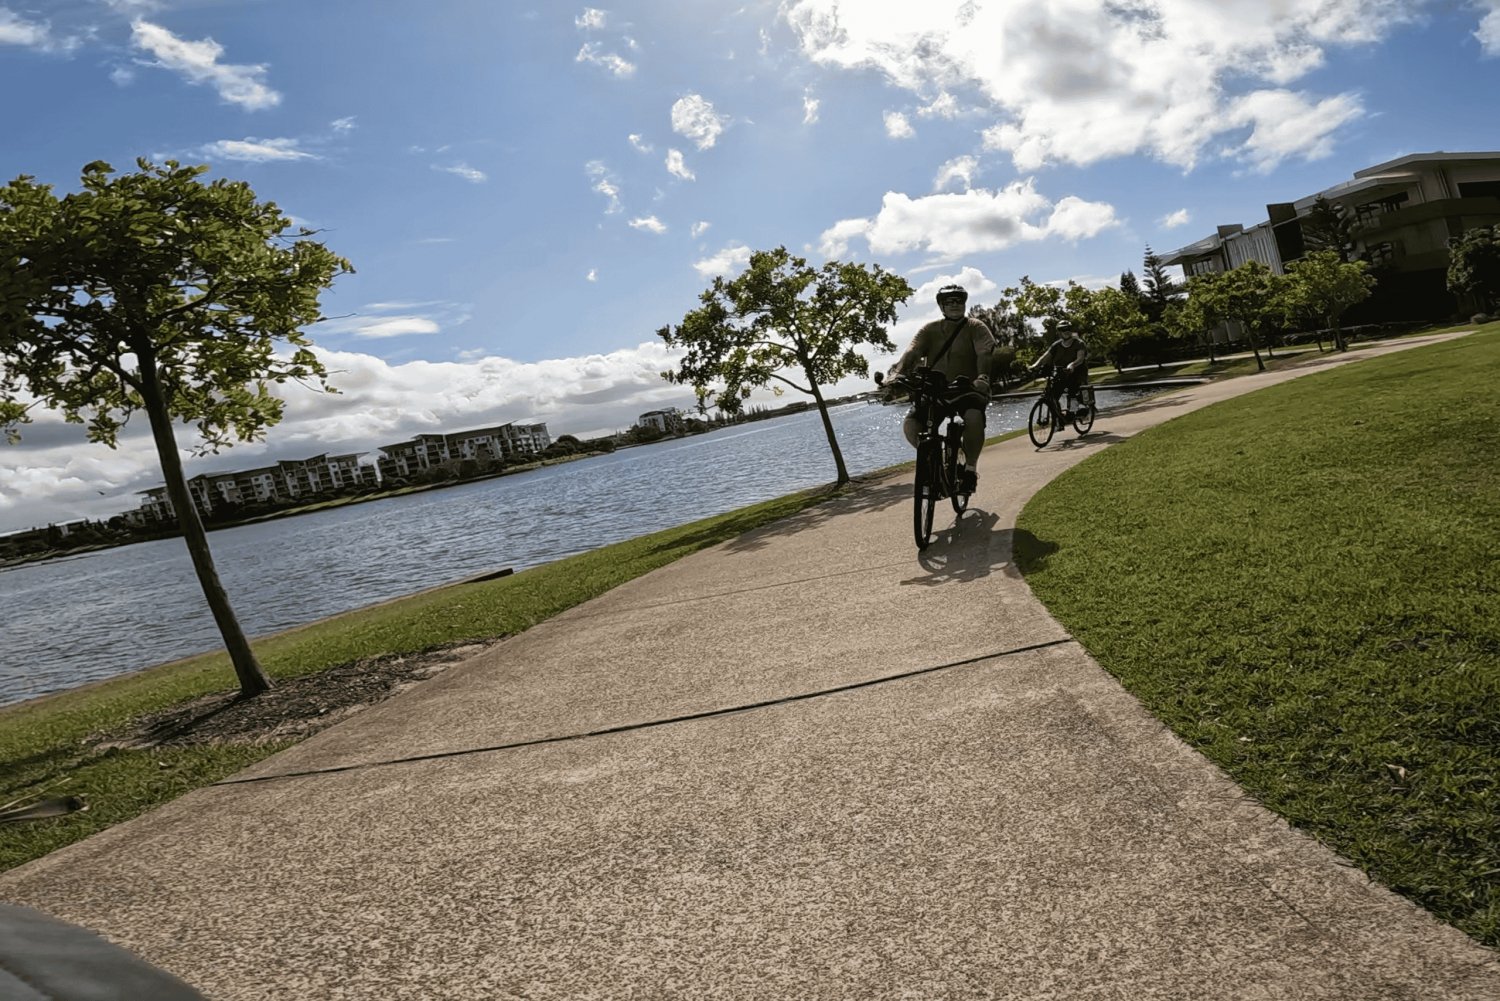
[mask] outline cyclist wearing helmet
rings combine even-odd
[[[1069,320],[1065,318],[1058,321],[1055,329],[1059,336],[1029,368],[1027,373],[1032,374],[1050,364],[1056,368],[1061,376],[1056,389],[1060,393],[1065,390],[1071,398],[1078,399],[1078,391],[1085,381],[1087,374],[1087,347]]]
[[[985,409],[990,395],[989,376],[995,341],[990,328],[983,321],[966,316],[967,291],[954,283],[939,289],[935,297],[943,318],[928,323],[919,330],[908,348],[889,372],[891,379],[910,368],[925,364],[942,373],[951,382],[962,375],[973,381],[972,406],[965,409],[963,447],[966,466],[961,472],[966,493],[972,493],[977,483],[976,465],[985,440]],[[920,425],[914,414],[909,414],[903,424],[904,435],[915,449]]]

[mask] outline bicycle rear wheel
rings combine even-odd
[[[1073,425],[1079,436],[1086,435],[1091,429],[1094,423],[1095,415],[1095,404],[1093,388],[1086,386],[1079,389],[1073,413]]]
[[[919,550],[925,549],[930,543],[936,502],[939,491],[940,459],[938,441],[924,440],[919,443],[914,481],[913,527],[916,544]]]
[[[1048,399],[1042,398],[1037,401],[1031,409],[1028,419],[1028,434],[1035,447],[1039,449],[1045,447],[1052,439],[1055,427],[1053,409]]]

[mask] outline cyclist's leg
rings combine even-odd
[[[919,435],[921,428],[921,423],[917,416],[915,407],[906,414],[902,428],[905,438],[913,448],[917,448]]]
[[[964,429],[962,447],[967,464],[970,469],[975,468],[985,441],[986,417],[984,409],[976,407],[965,410],[963,415]]]

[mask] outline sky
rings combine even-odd
[[[263,440],[187,461],[189,476],[320,454],[366,451],[419,434],[523,420],[585,438],[629,427],[642,411],[693,404],[691,391],[659,378],[674,362],[655,331],[680,322],[715,276],[738,274],[752,251],[784,246],[816,266],[830,259],[877,263],[906,277],[916,290],[889,334],[901,347],[936,311],[932,292],[956,280],[982,305],[1019,279],[1100,286],[1140,268],[1146,245],[1165,253],[1209,235],[1217,224],[1261,222],[1268,202],[1290,201],[1349,179],[1354,171],[1410,153],[1500,149],[1500,0],[755,0],[739,3],[632,0],[601,7],[501,0],[0,0],[0,179],[26,174],[67,193],[91,160],[133,170],[136,157],[209,164],[209,177],[243,179],[355,266],[322,299],[326,320],[309,331],[340,395],[289,387],[285,419]],[[0,445],[0,532],[122,512],[162,480],[143,414],[110,450],[40,409],[18,445]]]

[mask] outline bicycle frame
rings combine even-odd
[[[947,496],[960,516],[967,507],[969,497],[956,481],[964,428],[963,407],[958,403],[968,391],[967,378],[958,379],[950,386],[941,372],[923,367],[915,370],[911,376],[902,375],[892,384],[909,392],[915,415],[920,425],[917,434],[917,457],[914,484],[914,534],[919,550],[930,544],[934,511],[937,500]]]

